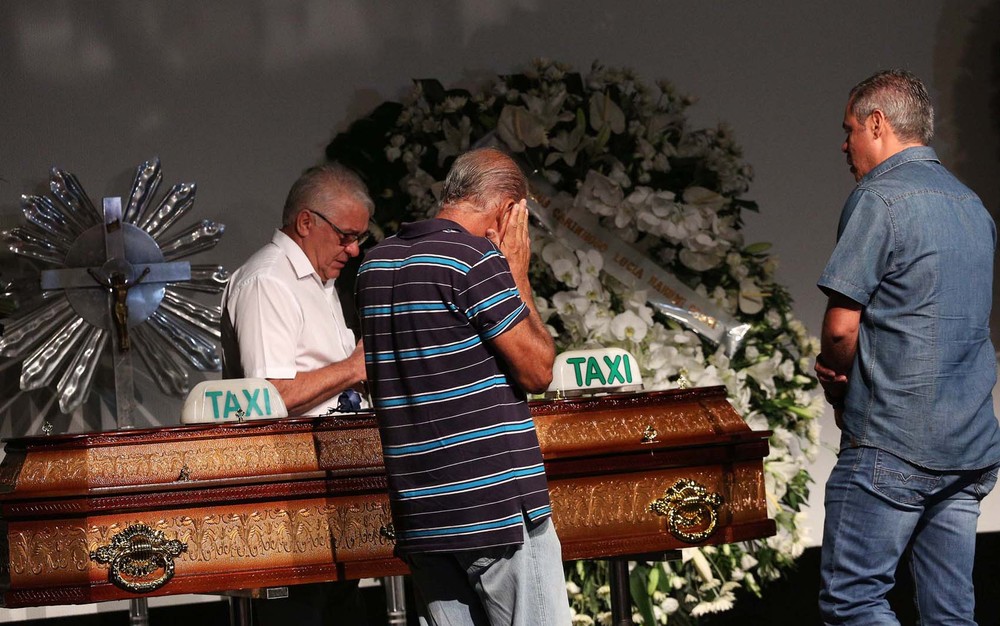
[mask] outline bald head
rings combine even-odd
[[[441,202],[443,208],[454,208],[460,206],[467,210],[485,213],[496,210],[499,205],[526,197],[527,185],[525,177],[518,165],[506,154],[493,148],[481,148],[464,153],[456,159],[445,179]]]

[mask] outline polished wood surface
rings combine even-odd
[[[349,417],[300,418],[28,438],[8,441],[0,473],[0,522],[3,526],[0,565],[5,607],[92,602],[148,595],[191,593],[405,573],[405,566],[392,556],[391,522],[377,429],[371,413]],[[608,557],[746,540],[774,534],[774,522],[767,518],[762,467],[769,433],[751,431],[727,401],[723,387],[531,402],[549,479],[556,524],[566,559]],[[133,524],[144,524],[187,546],[175,561],[175,577],[150,594],[136,594],[109,583],[107,566],[91,560],[91,553]],[[649,506],[682,479],[695,482],[721,498],[717,528],[705,540],[690,544],[669,531],[663,516]]]

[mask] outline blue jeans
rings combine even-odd
[[[826,487],[824,539],[822,544],[820,610],[825,625],[899,625],[885,597],[893,585],[897,565],[906,548],[911,548],[911,568],[916,590],[915,604],[922,625],[974,625],[974,597],[972,579],[977,524],[981,501],[997,481],[997,467],[961,472],[937,472],[918,467],[875,447],[843,448]]]
[[[550,519],[546,519],[532,528],[525,527],[524,544],[457,552],[408,555],[406,559],[411,569],[420,624],[426,626],[568,626],[571,621],[561,555],[561,547]]]

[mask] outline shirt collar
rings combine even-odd
[[[312,264],[299,245],[290,237],[279,229],[276,229],[272,238],[271,243],[275,244],[286,256],[292,266],[297,278],[301,279],[313,274],[318,281],[320,278],[313,267]]]
[[[397,236],[403,239],[410,239],[422,237],[430,234],[447,230],[456,230],[460,232],[467,233],[466,229],[456,222],[450,220],[437,218],[433,218],[415,222],[405,223],[401,226]]]
[[[915,146],[903,150],[893,155],[875,167],[863,177],[859,184],[879,176],[903,164],[915,161],[927,161],[940,162],[933,148],[926,146]]]

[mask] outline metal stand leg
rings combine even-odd
[[[382,578],[382,583],[385,589],[387,617],[387,622],[388,626],[405,626],[407,622],[406,613],[404,579],[402,576],[391,576]]]
[[[251,620],[252,614],[252,605],[250,597],[233,597],[229,597],[230,611],[230,626],[250,626],[252,622]]]
[[[148,603],[147,598],[134,598],[129,601],[129,622],[130,626],[148,626],[149,622]]]
[[[613,559],[608,561],[610,582],[611,600],[612,626],[632,626],[629,580],[628,560]]]

